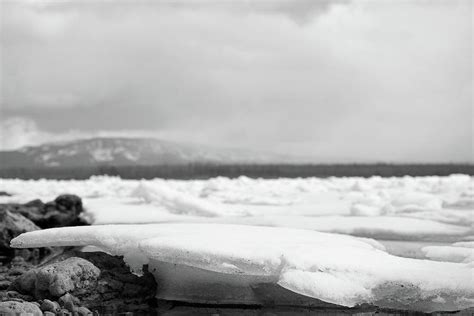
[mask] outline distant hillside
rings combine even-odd
[[[27,147],[13,151],[0,151],[0,178],[10,178],[37,179],[41,178],[64,179],[84,179],[94,175],[113,175],[131,179],[152,178],[156,177],[182,179],[206,178],[219,176],[236,177],[243,175],[251,177],[276,178],[281,177],[298,177],[359,176],[366,177],[374,175],[387,176],[400,176],[447,175],[455,173],[474,174],[473,164],[307,164],[304,160],[289,156],[267,154],[235,149],[219,149],[202,146],[176,143],[150,138],[93,138],[60,143],[53,143]]]
[[[163,165],[179,165],[196,163],[203,164],[264,163],[275,163],[288,162],[291,158],[236,149],[219,149],[202,146],[175,143],[151,138],[93,138],[61,143],[54,143],[37,146],[32,146],[13,151],[0,151],[0,169],[20,168],[65,167],[121,166],[136,165],[140,166]]]

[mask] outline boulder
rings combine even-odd
[[[71,257],[66,260],[46,265],[29,271],[18,278],[12,283],[11,287],[19,292],[32,295],[37,299],[50,298],[57,298],[69,293],[76,295],[82,295],[91,292],[97,285],[97,281],[100,274],[100,270],[90,262],[84,259],[76,257]]]
[[[36,268],[25,273],[12,282],[11,289],[27,295],[31,295],[36,299],[43,299],[43,303],[49,300],[59,302],[63,309],[75,310],[81,306],[92,309],[99,310],[104,313],[112,309],[143,311],[148,309],[155,300],[156,289],[157,285],[153,275],[145,270],[143,277],[132,274],[121,257],[112,256],[101,252],[91,252],[69,251],[53,258],[48,262]],[[87,314],[87,309],[82,312]]]
[[[0,302],[0,315],[30,315],[39,316],[43,315],[42,311],[40,309],[36,304],[28,302],[10,301],[3,301],[5,302]]]

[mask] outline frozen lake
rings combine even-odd
[[[448,177],[357,178],[253,179],[242,177],[234,179],[220,178],[205,180],[124,180],[114,177],[94,177],[87,180],[1,180],[1,189],[14,195],[0,198],[0,202],[25,202],[35,198],[47,200],[63,193],[76,194],[83,198],[87,218],[95,225],[83,229],[69,228],[28,234],[18,240],[18,246],[67,245],[94,246],[114,254],[124,255],[128,264],[138,269],[145,263],[156,266],[159,280],[176,280],[178,275],[188,276],[156,296],[160,298],[196,301],[221,300],[219,287],[203,296],[196,296],[196,292],[209,287],[208,281],[229,286],[227,293],[240,293],[226,299],[228,303],[255,303],[259,298],[243,289],[257,283],[273,283],[293,292],[335,304],[346,306],[369,302],[388,307],[428,310],[452,310],[472,306],[474,301],[473,277],[474,241],[473,223],[474,219],[474,178],[466,175],[453,175]],[[393,285],[417,289],[410,293],[394,291]],[[170,263],[182,268],[179,272],[169,270]],[[387,295],[400,296],[398,300],[387,301]],[[202,288],[192,288],[205,279]],[[414,297],[415,301],[407,301],[407,296]],[[122,224],[118,226],[99,226],[108,224]],[[190,287],[188,280],[196,280]],[[241,301],[234,299],[241,294]]]

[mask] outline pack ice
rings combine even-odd
[[[473,263],[469,262],[444,262],[398,257],[385,252],[383,246],[373,240],[344,235],[280,227],[267,227],[221,224],[187,223],[158,224],[126,225],[105,225],[59,228],[25,233],[12,240],[11,246],[21,248],[52,246],[93,246],[115,255],[121,255],[133,271],[138,272],[146,264],[155,277],[158,285],[157,298],[205,303],[263,304],[267,303],[299,305],[327,303],[350,307],[367,302],[382,307],[409,309],[426,311],[463,309],[474,305]],[[435,251],[428,249],[432,253],[440,253],[439,248]],[[462,249],[467,249],[467,244],[462,244]]]
[[[357,178],[253,179],[242,177],[234,179],[220,177],[206,180],[126,180],[116,177],[96,176],[86,180],[37,180],[0,179],[2,190],[12,193],[13,197],[0,197],[0,202],[26,202],[35,198],[52,199],[63,193],[72,193],[81,196],[92,224],[127,224],[177,222],[213,223],[285,227],[337,233],[388,240],[432,241],[454,243],[474,235],[474,177],[467,175],[452,175],[445,177],[433,176],[427,177]]]

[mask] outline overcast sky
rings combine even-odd
[[[473,136],[472,81],[473,8],[470,0],[421,1],[327,1],[305,0],[205,1],[191,0],[149,1],[1,1],[1,66],[0,117],[1,145],[4,149],[50,141],[99,135],[154,136],[170,140],[208,144],[218,147],[238,147],[308,156],[316,162],[439,162],[472,161]]]

